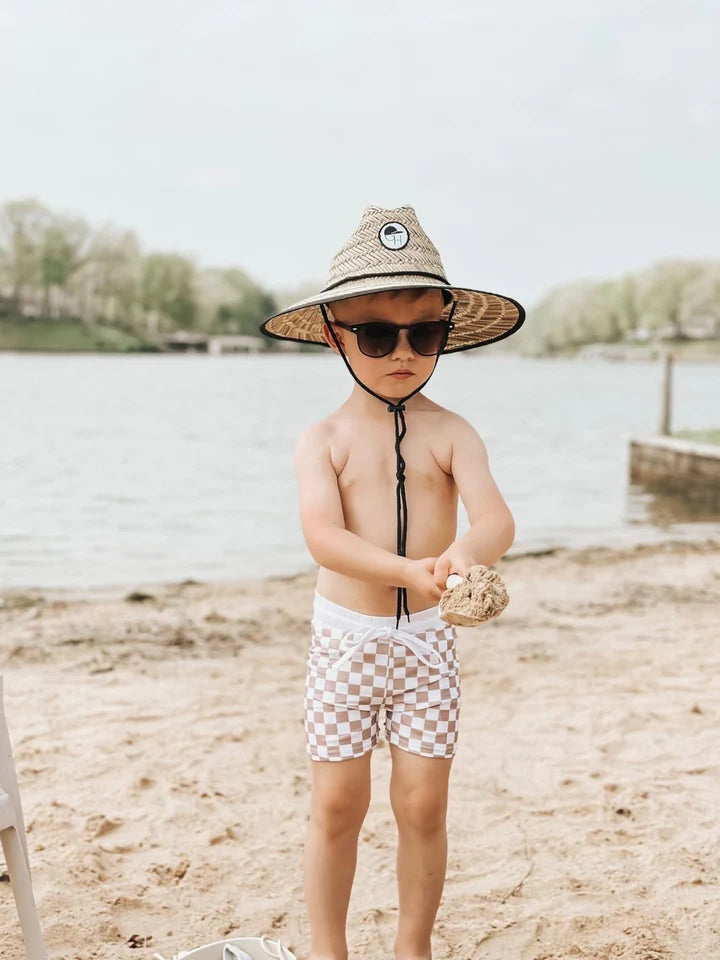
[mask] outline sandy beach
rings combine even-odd
[[[508,586],[510,605],[499,619],[458,635],[463,697],[459,746],[451,775],[447,880],[434,936],[434,960],[712,960],[720,954],[720,541],[617,549],[561,550],[503,560],[496,567]],[[300,960],[307,958],[301,862],[309,796],[309,760],[305,752],[302,695],[314,570],[297,576],[238,582],[136,585],[134,599],[128,589],[79,591],[3,591],[0,609],[0,666],[27,826],[35,892],[51,959],[70,960],[164,957],[227,936],[281,935]],[[351,960],[391,960],[397,909],[394,867],[395,826],[388,798],[390,754],[382,740],[373,757],[373,798],[361,837],[348,929]],[[0,883],[0,956],[5,960],[25,957],[7,874]]]

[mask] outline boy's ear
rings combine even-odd
[[[327,324],[323,321],[323,334],[327,343],[334,352],[338,353],[338,349],[334,339],[328,328]],[[345,347],[341,329],[335,328],[335,333],[339,342]]]

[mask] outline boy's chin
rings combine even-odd
[[[381,382],[375,389],[376,392],[390,400],[400,400],[413,391],[417,386],[417,378],[408,378],[408,380],[399,382],[395,381],[391,378],[387,378],[385,382]]]

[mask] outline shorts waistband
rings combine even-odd
[[[314,596],[313,619],[333,628],[364,631],[373,628],[390,628],[395,629],[396,619],[395,615],[387,616],[374,616],[350,609],[324,598],[316,591]],[[438,605],[411,614],[409,622],[406,616],[401,617],[398,629],[405,632],[418,633],[428,630],[443,630],[451,626],[439,616]]]

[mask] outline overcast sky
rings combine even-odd
[[[29,195],[98,223],[107,219],[136,230],[145,248],[191,253],[203,265],[239,265],[273,288],[325,278],[330,258],[356,226],[365,205],[412,205],[443,258],[450,282],[512,295],[530,306],[554,285],[576,279],[613,277],[666,257],[720,258],[720,5],[689,0],[472,0],[366,0],[350,3],[309,0],[200,0],[194,2],[72,0],[0,0],[2,135],[0,147],[0,201]]]

